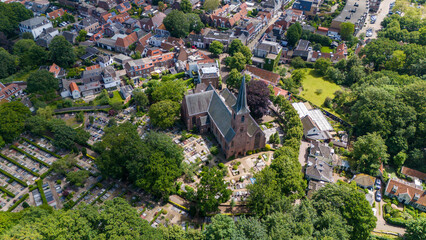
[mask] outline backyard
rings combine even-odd
[[[303,89],[300,95],[307,100],[318,106],[322,106],[324,102],[327,97],[333,98],[335,92],[341,89],[339,85],[325,80],[324,78],[319,76],[313,69],[306,69],[306,75],[302,82]]]
[[[322,47],[321,47],[320,51],[323,53],[332,53],[333,51],[330,47],[324,46]]]

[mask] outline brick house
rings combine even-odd
[[[396,197],[398,201],[404,204],[412,206],[426,213],[426,193],[421,186],[417,186],[414,184],[399,180],[395,178],[389,180],[386,186],[384,195],[390,197]]]

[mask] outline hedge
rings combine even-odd
[[[35,161],[40,163],[41,164],[45,165],[46,167],[50,167],[49,164],[46,163],[35,157],[13,145],[11,145],[11,149],[12,148],[21,153],[25,155]]]
[[[162,208],[154,217],[151,221],[150,224],[150,225],[153,224],[153,223],[161,214],[163,210]]]
[[[15,197],[15,194],[14,194],[2,186],[0,186],[0,190],[7,194],[8,195],[13,198]]]
[[[7,212],[11,212],[12,211],[30,196],[29,195],[28,193],[24,195],[23,195],[21,199],[20,199],[7,210]]]
[[[34,185],[30,185],[29,188],[29,192],[31,192],[35,190],[36,188],[37,190],[37,185],[36,184]]]
[[[44,180],[40,179],[36,181],[37,185],[37,187],[41,196],[43,203],[43,204],[47,204],[47,199],[44,192],[42,185],[43,185],[43,181]]]
[[[397,226],[406,227],[408,222],[408,221],[401,218],[394,218],[390,217],[386,218],[386,217],[384,218],[387,223],[393,225]]]
[[[177,207],[187,211],[189,211],[189,209],[181,205],[170,200],[169,199],[169,203],[171,203],[171,204],[176,206]]]
[[[96,184],[95,184],[91,187],[85,192],[72,204],[70,204],[72,205],[68,208],[71,209],[76,205],[87,195],[96,187]],[[101,179],[99,182],[100,182],[103,180]]]
[[[38,148],[47,153],[52,154],[50,155],[57,157],[55,158],[60,158],[62,157],[57,154],[47,149],[42,147],[26,138],[22,137],[22,139]]]
[[[1,173],[6,176],[22,185],[22,186],[27,187],[28,185],[23,181],[15,177],[9,173],[5,171],[2,169],[0,169],[0,173]]]
[[[24,166],[12,159],[0,153],[0,157],[1,157],[17,166],[23,169],[28,172],[37,177],[39,177],[39,174]]]
[[[54,169],[50,168],[49,167],[48,171],[47,171],[40,176],[41,179],[43,179]]]

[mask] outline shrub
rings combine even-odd
[[[162,214],[166,215],[168,212],[167,210],[164,210],[163,209]]]
[[[399,203],[397,199],[395,198],[392,199],[392,204],[398,205]]]
[[[212,146],[210,149],[211,154],[216,155],[220,152],[219,151],[217,147],[218,146]]]
[[[253,153],[251,150],[249,151],[247,151],[247,155],[252,155]]]
[[[57,184],[61,184],[61,180],[57,180],[56,182]]]
[[[265,145],[265,150],[267,151],[271,150],[271,146],[268,144]]]
[[[221,170],[222,169],[226,166],[222,163],[219,163],[218,166]]]
[[[237,170],[238,169],[238,165],[234,165],[233,168],[233,170]]]

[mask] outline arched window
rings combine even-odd
[[[245,116],[242,116],[241,118],[241,122],[244,122],[245,118]]]

